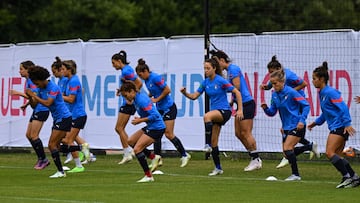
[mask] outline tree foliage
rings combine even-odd
[[[52,40],[80,38],[84,40],[103,38],[144,37],[202,34],[204,29],[204,0],[83,0],[1,0],[0,5],[0,43],[11,43]],[[357,30],[360,28],[360,0],[311,0],[307,1],[279,0],[274,1],[266,0],[209,0],[210,8],[210,33],[260,33],[266,31],[277,31],[349,28]]]

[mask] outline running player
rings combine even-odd
[[[312,130],[316,125],[322,125],[326,121],[330,132],[328,136],[326,147],[326,155],[333,165],[342,175],[342,182],[335,187],[337,188],[348,188],[360,186],[360,180],[358,175],[352,168],[347,160],[342,157],[342,153],[346,142],[349,136],[353,136],[355,133],[355,129],[351,125],[351,118],[348,107],[343,100],[339,91],[327,85],[329,79],[328,66],[326,60],[322,65],[318,67],[313,71],[312,82],[315,88],[319,88],[319,96],[322,113],[317,119],[308,126],[308,130]]]
[[[311,149],[309,145],[305,145],[300,147],[295,147],[296,143],[297,145],[301,139],[305,137],[306,129],[306,119],[310,110],[309,104],[305,98],[298,92],[289,86],[285,85],[285,73],[283,69],[271,73],[270,80],[274,88],[274,92],[272,94],[271,104],[269,108],[265,102],[261,106],[266,114],[270,116],[274,116],[278,111],[282,124],[282,128],[284,132],[283,141],[283,151],[291,166],[292,174],[284,181],[294,181],[301,180],[297,164],[296,156],[306,151]]]
[[[33,67],[28,69],[29,77],[33,82],[39,89],[38,93],[34,92],[30,89],[26,89],[26,93],[29,98],[30,104],[33,108],[39,103],[49,108],[50,111],[53,118],[53,125],[51,134],[49,140],[48,147],[50,151],[57,169],[56,173],[50,176],[50,178],[56,178],[67,177],[62,167],[58,147],[65,136],[67,132],[71,131],[71,114],[66,106],[64,101],[62,97],[60,89],[55,83],[48,79],[50,75],[48,70],[44,68],[39,66]]]
[[[251,159],[249,165],[244,168],[244,171],[251,171],[263,168],[262,167],[262,161],[259,156],[257,149],[256,141],[252,133],[254,116],[255,116],[256,105],[254,100],[250,93],[243,74],[240,68],[236,65],[231,63],[231,60],[225,52],[218,50],[219,51],[211,50],[212,57],[216,59],[219,63],[222,70],[226,70],[227,72],[229,82],[237,89],[240,91],[242,98],[242,102],[240,105],[234,98],[231,104],[236,104],[237,108],[241,105],[243,109],[244,117],[242,120],[236,119],[234,121],[235,135],[242,143],[248,151],[249,155]]]
[[[116,124],[115,131],[119,134],[122,145],[124,152],[123,159],[117,164],[124,164],[132,160],[133,152],[132,148],[128,145],[127,141],[128,139],[128,135],[125,130],[126,125],[131,115],[134,115],[136,110],[134,105],[132,104],[124,98],[122,98],[122,102],[120,107],[118,116]],[[137,76],[127,60],[127,53],[123,50],[113,55],[111,60],[112,62],[112,66],[117,70],[121,70],[121,74],[120,79],[121,81],[125,81],[129,80],[134,82],[139,91],[142,86],[142,82]],[[120,92],[118,91],[116,96],[120,96]]]
[[[54,58],[56,59],[51,66],[52,68],[52,72],[54,76],[54,77],[58,78],[58,85],[61,90],[63,96],[65,93],[65,91],[68,84],[68,78],[64,76],[64,71],[63,64],[60,58],[58,56]],[[88,145],[86,141],[81,137],[80,136],[76,136],[75,141],[78,145],[83,145],[88,147]],[[66,161],[65,159],[64,164],[66,164],[73,160],[72,153],[68,153],[67,156]],[[95,156],[91,153],[90,154],[90,162],[94,161],[96,160]],[[85,158],[86,159],[82,161],[81,164],[87,164],[88,162],[89,161]],[[69,109],[70,108],[68,102],[65,102]],[[79,155],[81,158],[80,154]]]
[[[144,80],[150,96],[153,103],[156,103],[156,106],[164,121],[166,126],[165,135],[173,144],[182,157],[181,158],[181,163],[180,167],[185,167],[188,163],[191,157],[185,150],[182,143],[179,138],[175,136],[174,131],[175,120],[177,115],[177,109],[176,105],[170,96],[171,91],[164,80],[161,76],[151,71],[146,63],[143,59],[139,59],[138,64],[136,68],[137,75]],[[154,142],[154,150],[155,154],[161,155],[161,140]]]
[[[305,93],[303,89],[307,86],[307,84],[304,80],[289,69],[285,68],[283,68],[282,64],[278,61],[275,55],[271,58],[271,60],[267,66],[269,74],[270,73],[283,69],[285,73],[285,84],[290,87],[291,87],[297,91],[305,98]],[[318,158],[320,157],[320,153],[318,151],[318,147],[316,142],[311,142],[304,138],[302,138],[299,143],[311,146],[310,157],[311,160],[315,154]],[[283,158],[280,162],[276,167],[278,169],[284,167],[289,164],[288,160],[284,156]],[[270,80],[268,84],[261,84],[259,89],[268,90],[272,89],[272,85]],[[284,135],[283,129],[280,129],[281,134]]]
[[[76,167],[69,171],[69,173],[72,173],[82,172],[86,169],[82,166],[78,151],[80,151],[80,146],[72,146],[81,129],[83,129],[86,123],[87,117],[83,103],[82,88],[81,82],[76,74],[77,70],[76,63],[72,60],[66,60],[62,62],[62,66],[64,74],[64,76],[68,78],[68,82],[65,89],[63,96],[64,101],[68,104],[69,109],[72,114],[72,127],[70,133],[69,131],[63,141],[69,148],[74,148],[79,147],[74,151],[70,150],[73,158],[75,162]],[[88,162],[90,160],[90,156],[89,147],[88,143],[83,143],[81,146],[81,150],[83,151],[85,158]]]
[[[33,109],[33,112],[30,118],[27,128],[26,132],[26,136],[35,151],[37,155],[38,159],[34,167],[35,169],[39,170],[43,169],[49,165],[50,163],[45,154],[43,145],[42,141],[39,136],[40,131],[44,123],[47,119],[49,115],[49,109],[45,106],[41,104],[37,104]],[[26,88],[31,90],[37,94],[39,91],[38,87],[33,83],[29,77],[28,69],[35,66],[32,61],[25,61],[20,63],[20,68],[19,72],[21,76],[26,78]],[[28,99],[30,98],[24,93],[15,90],[11,90],[11,95],[18,95]],[[29,104],[29,102],[20,107],[24,111]]]
[[[165,131],[165,125],[161,115],[156,109],[155,105],[151,101],[149,97],[144,93],[140,93],[140,91],[133,81],[125,81],[121,86],[119,91],[123,97],[124,97],[135,106],[140,117],[136,117],[130,122],[135,125],[145,122],[146,126],[139,130],[134,133],[128,140],[128,144],[133,147],[136,156],[145,174],[145,176],[137,182],[153,182],[154,179],[146,161],[146,156],[144,152],[145,148],[155,142],[155,140],[160,139],[163,135]]]
[[[204,70],[206,78],[201,84],[197,91],[193,93],[187,93],[186,88],[182,87],[180,90],[183,95],[188,98],[192,100],[196,99],[205,91],[209,97],[210,101],[210,111],[204,114],[205,135],[211,137],[211,146],[212,148],[211,153],[215,167],[215,168],[212,172],[207,175],[212,176],[223,174],[223,171],[220,163],[218,143],[221,127],[230,119],[231,115],[231,108],[227,99],[227,92],[231,92],[236,95],[237,102],[241,104],[242,102],[242,98],[240,92],[229,82],[221,76],[222,71],[217,60],[211,58],[204,61]],[[237,110],[235,119],[242,120],[243,118],[243,113],[242,106],[239,106],[238,110]]]

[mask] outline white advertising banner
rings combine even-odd
[[[14,87],[12,86],[21,85],[21,78],[13,66],[13,58],[15,46],[10,45],[8,46],[0,46],[0,85],[1,89],[0,106],[1,110],[0,131],[0,146],[6,146],[11,144],[13,134],[11,128],[13,120],[13,117],[18,117],[25,114],[12,103],[17,103],[21,100],[20,97],[9,97],[9,90]],[[24,86],[21,87],[24,88]]]
[[[204,113],[205,99],[204,94],[194,101],[190,100],[183,96],[180,92],[180,87],[186,87],[187,91],[192,93],[195,92],[204,78],[203,66],[204,58],[203,38],[182,38],[178,39],[170,39],[168,43],[168,60],[167,83],[171,89],[172,95],[178,108],[178,112],[174,132],[181,140],[186,149],[196,149],[198,150],[202,148],[204,144],[204,126],[202,117]],[[163,145],[172,149],[174,149],[173,145],[169,142],[163,142]]]
[[[78,42],[64,43],[56,43],[58,44],[51,43],[25,44],[18,46],[14,46],[14,49],[8,50],[11,55],[11,63],[7,64],[0,69],[5,73],[1,73],[1,77],[5,77],[11,73],[8,77],[12,78],[12,84],[9,88],[7,85],[1,85],[1,92],[8,91],[10,89],[14,89],[20,91],[24,91],[25,85],[25,78],[21,78],[19,71],[19,67],[21,62],[29,60],[33,61],[37,65],[43,66],[49,70],[50,74],[52,74],[51,69],[51,64],[55,61],[55,57],[58,56],[63,60],[71,59],[76,61],[78,67],[82,67],[82,43],[79,39]],[[5,126],[0,128],[0,135],[1,139],[5,137],[10,138],[5,142],[1,142],[0,146],[31,146],[28,140],[26,139],[25,134],[30,117],[32,113],[32,110],[30,106],[23,113],[19,107],[27,101],[24,98],[20,97],[9,96],[8,94],[4,94],[4,100],[11,101],[8,108],[13,109],[3,116],[7,122]],[[52,119],[50,115],[48,119],[45,123],[39,135],[46,146],[49,139],[52,125]],[[0,53],[7,50],[0,48]],[[2,63],[7,60],[1,60]],[[1,124],[4,120],[2,117]],[[4,78],[3,80],[9,80]]]

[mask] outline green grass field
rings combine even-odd
[[[33,202],[70,202],[74,203],[97,202],[177,202],[181,203],[190,202],[302,202],[355,202],[360,201],[360,187],[347,189],[334,189],[341,179],[340,175],[328,161],[305,161],[305,157],[298,163],[302,179],[298,182],[287,182],[281,181],[290,175],[290,167],[275,169],[279,160],[263,160],[263,169],[256,171],[244,173],[243,169],[248,163],[249,159],[234,160],[220,156],[225,174],[211,178],[207,175],[213,168],[213,160],[203,160],[203,153],[192,152],[192,159],[187,167],[181,169],[179,158],[165,158],[163,167],[158,168],[166,174],[162,175],[154,175],[156,182],[148,183],[137,183],[136,181],[143,177],[143,173],[136,159],[125,165],[117,165],[121,155],[97,155],[97,161],[89,165],[85,165],[86,169],[85,173],[67,174],[67,178],[51,179],[47,177],[57,171],[52,161],[50,166],[41,171],[33,169],[36,155],[28,153],[0,153],[0,203]],[[277,177],[280,181],[266,181],[265,178],[271,175]],[[356,161],[352,167],[360,173],[360,164]],[[68,164],[71,169],[74,163]]]

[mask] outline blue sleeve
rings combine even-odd
[[[60,92],[60,88],[57,87],[59,86],[53,85],[50,90],[48,94],[48,97],[53,99],[55,100],[57,96],[57,95],[61,94]]]
[[[268,89],[271,89],[272,87],[272,83],[269,81],[267,85]]]
[[[150,122],[154,121],[157,117],[155,111],[154,113],[155,109],[154,109],[152,104],[150,101],[147,106],[142,107],[142,110],[146,112],[147,112],[148,116],[148,118],[147,116],[149,122]]]
[[[81,85],[79,81],[77,80],[71,80],[69,83],[69,94],[76,95],[77,95],[77,91],[81,88]]]
[[[153,81],[160,89],[164,89],[167,85],[165,81],[161,75],[156,75],[158,76],[154,77]]]
[[[228,81],[226,79],[222,78],[220,78],[220,81],[219,79],[221,86],[221,88],[226,90],[228,92],[232,92],[235,87]]]
[[[206,79],[204,80],[203,80],[201,84],[197,90],[198,93],[202,94],[204,92],[206,84],[205,86],[205,83]]]
[[[305,124],[306,122],[306,120],[310,111],[310,106],[307,100],[301,95],[297,91],[293,91],[294,96],[294,100],[295,100],[301,105],[302,109],[302,113],[300,121],[301,122]]]
[[[270,106],[270,109],[269,107],[265,109],[264,110],[265,114],[269,116],[274,116],[277,112],[278,110],[276,106],[274,100],[273,102],[273,98],[272,98]]]
[[[238,70],[236,68],[233,68],[229,69],[228,76],[229,74],[229,80],[231,81],[235,78],[240,76],[238,75],[240,75]]]
[[[343,100],[340,93],[336,91],[333,91],[329,96],[331,103],[335,105],[342,113],[341,114],[341,121],[345,127],[347,127],[351,125],[351,118],[348,107],[347,106]]]
[[[137,76],[132,68],[128,67],[130,68],[124,68],[122,74],[122,78],[126,80],[128,80],[135,81],[137,78]]]
[[[326,121],[324,116],[323,113],[315,120],[315,124],[317,125],[321,125]]]
[[[298,76],[293,72],[289,70],[288,70],[286,74],[287,74],[286,77],[286,82],[288,86],[294,87],[300,85],[302,83],[303,83],[304,80]]]
[[[39,88],[37,88],[37,86],[29,79],[27,79],[26,88],[32,89],[31,90],[31,91],[37,94],[39,93]]]

